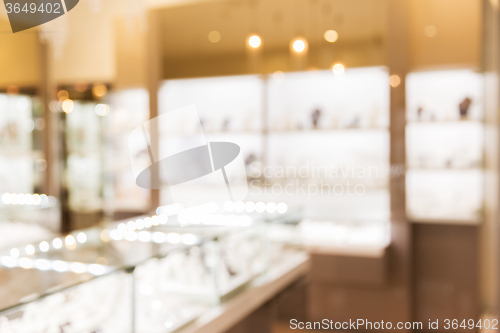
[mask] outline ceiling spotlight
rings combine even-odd
[[[332,67],[333,74],[336,76],[342,76],[345,72],[345,68],[342,64],[338,63]]]
[[[292,50],[298,53],[300,53],[304,52],[307,48],[307,42],[305,39],[301,38],[297,38],[293,40],[291,44],[292,48]]]
[[[253,48],[258,48],[261,44],[261,39],[260,37],[256,35],[253,35],[249,37],[248,42],[249,46]]]
[[[324,39],[328,42],[333,43],[337,41],[339,36],[337,32],[334,30],[327,30],[324,34]]]
[[[221,33],[215,30],[213,31],[212,31],[208,34],[208,38],[211,43],[218,43],[221,39]]]
[[[92,88],[92,92],[94,96],[95,97],[100,98],[106,95],[108,90],[106,86],[107,85],[105,85],[101,83],[95,83]]]

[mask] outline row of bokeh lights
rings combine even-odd
[[[272,202],[268,202],[266,203],[261,201],[257,202],[249,201],[245,202],[241,201],[226,201],[222,207],[222,212],[232,213],[230,212],[244,213],[242,212],[251,213],[262,213],[266,212],[270,214],[276,213],[283,214],[287,212],[288,208],[287,204],[283,202],[278,203]],[[212,214],[220,211],[219,203],[214,202],[188,208],[184,208],[183,204],[174,204],[157,207],[156,213],[160,216],[166,215],[167,216],[171,216],[181,214],[185,211],[191,211],[203,214]]]
[[[57,201],[54,196],[48,196],[44,194],[25,194],[7,193],[2,194],[2,200],[3,204],[8,205],[24,205],[31,206],[29,205],[38,206],[42,208],[48,207],[52,207],[56,205]]]
[[[308,52],[309,46],[307,39],[300,37],[296,37],[290,41],[290,51],[297,54],[304,54]],[[253,49],[258,49],[262,46],[263,42],[261,37],[256,34],[252,34],[247,37],[247,44],[248,48]],[[339,36],[338,32],[334,30],[328,30],[324,32],[323,37],[325,41],[330,43],[334,43],[338,40]],[[222,37],[219,31],[214,30],[208,33],[208,40],[212,43],[217,43],[221,41]],[[345,71],[345,66],[340,63],[336,63],[331,66],[334,76],[342,76]]]
[[[290,48],[292,52],[301,53],[307,51],[308,47],[308,43],[306,39],[302,37],[296,37],[290,41]],[[252,34],[247,37],[247,43],[250,48],[256,49],[262,47],[262,38],[256,34]],[[326,42],[333,43],[337,41],[339,37],[338,31],[333,30],[328,30],[324,32],[323,37]],[[214,30],[208,33],[208,40],[212,43],[216,43],[221,42],[222,36],[218,30]]]
[[[118,241],[122,240],[161,243],[194,245],[199,241],[198,237],[189,233],[181,234],[177,233],[151,232],[143,230],[156,226],[163,225],[168,222],[168,216],[178,215],[181,221],[183,216],[193,224],[197,224],[197,214],[207,218],[201,222],[205,224],[225,226],[248,226],[252,225],[252,219],[247,215],[230,215],[216,214],[219,210],[219,205],[214,202],[185,209],[182,205],[176,204],[159,207],[157,211],[160,215],[156,215],[118,224],[117,228],[112,230],[104,229],[100,232],[100,239],[106,243],[112,240]],[[86,232],[78,232],[80,233],[67,235],[65,238],[57,237],[50,242],[42,241],[37,246],[30,244],[23,248],[12,248],[7,256],[0,257],[0,261],[4,267],[20,267],[26,269],[54,270],[60,272],[71,271],[77,273],[83,273],[87,272],[93,275],[104,275],[108,268],[100,264],[87,264],[75,262],[67,262],[58,260],[36,259],[25,257],[34,255],[38,252],[47,253],[51,249],[60,250],[64,246],[69,250],[75,250],[78,244],[85,244],[88,239]],[[226,201],[222,207],[225,212],[253,213],[252,212],[262,213],[266,212],[271,214],[275,213],[284,214],[288,208],[285,203],[263,202]]]

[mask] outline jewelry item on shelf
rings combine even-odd
[[[424,112],[424,110],[422,106],[419,106],[417,110],[417,118],[418,120],[422,120],[423,110]]]
[[[318,109],[317,109],[312,113],[311,118],[312,116],[312,121],[313,127],[314,129],[318,129],[318,127],[319,119],[321,115],[321,111]]]
[[[222,131],[225,132],[229,130],[230,124],[230,118],[225,118],[222,124]]]
[[[471,98],[467,97],[459,104],[459,111],[461,119],[465,119],[467,117],[469,108],[472,102]]]
[[[359,128],[360,126],[360,118],[357,114],[352,120],[350,124],[347,126],[350,128]]]

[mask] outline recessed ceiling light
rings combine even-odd
[[[324,34],[324,39],[328,42],[333,43],[337,41],[339,36],[337,32],[334,30],[327,30]]]
[[[307,42],[305,39],[301,38],[297,38],[293,40],[291,44],[292,48],[292,50],[298,53],[301,53],[307,50]]]
[[[249,37],[248,42],[249,46],[253,48],[257,48],[261,45],[261,41],[262,42],[260,37],[256,35],[253,35]]]
[[[208,34],[208,38],[211,43],[218,43],[221,39],[221,33],[215,30],[213,31],[212,31]]]

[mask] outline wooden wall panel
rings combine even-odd
[[[481,308],[485,313],[494,314],[500,312],[500,294],[499,290],[500,282],[500,229],[499,224],[500,182],[499,178],[500,166],[499,98],[500,92],[499,76],[500,72],[500,4],[497,0],[483,0],[483,68],[485,76],[485,160],[484,164],[485,172],[485,218],[480,230],[480,282]]]
[[[311,256],[312,268],[310,275],[310,279],[316,283],[328,285],[343,284],[347,285],[364,287],[369,286],[384,286],[388,281],[388,276],[387,257],[376,258],[362,257],[312,254]]]
[[[415,287],[414,320],[425,322],[438,319],[442,324],[445,319],[475,319],[479,319],[478,296],[478,227],[472,226],[438,225],[414,224],[414,259]],[[441,324],[439,332],[446,332]]]
[[[417,68],[469,66],[479,67],[481,62],[481,0],[409,0],[410,6],[410,18],[411,28],[410,32],[411,44],[411,68]],[[435,26],[436,35],[428,38],[425,28],[430,26]]]

